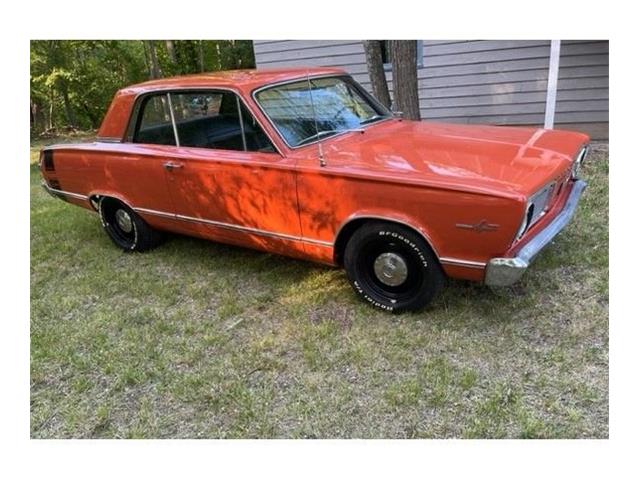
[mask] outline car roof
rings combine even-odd
[[[137,94],[176,88],[182,89],[192,87],[196,88],[209,87],[234,87],[244,90],[252,90],[267,85],[311,76],[328,75],[343,75],[347,73],[342,69],[329,67],[305,67],[299,68],[257,69],[232,70],[173,77],[153,80],[127,87],[120,91],[125,94]]]

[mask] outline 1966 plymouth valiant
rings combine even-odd
[[[117,246],[127,251],[145,251],[159,244],[163,232],[175,232],[343,267],[355,291],[372,305],[390,311],[416,310],[426,305],[442,286],[446,276],[504,286],[517,282],[538,252],[570,221],[586,183],[578,179],[578,170],[587,152],[588,136],[579,133],[529,128],[455,125],[410,121],[394,116],[342,70],[330,68],[235,71],[151,81],[123,89],[116,94],[94,143],[46,147],[41,153],[40,165],[46,190],[63,200],[98,212],[105,231]]]

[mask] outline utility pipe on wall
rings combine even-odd
[[[561,40],[551,40],[550,51],[549,69],[547,90],[544,129],[552,129],[554,125],[556,102],[559,65],[560,51]]]

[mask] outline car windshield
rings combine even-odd
[[[256,99],[266,114],[289,146],[294,147],[301,146],[348,130],[361,128],[361,127],[392,116],[390,112],[376,102],[354,81],[346,77],[331,77],[327,78],[313,78],[271,87],[260,91],[256,95]]]

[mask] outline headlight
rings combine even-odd
[[[531,225],[538,221],[544,214],[555,185],[555,182],[551,182],[534,194],[528,201],[524,217],[515,238],[517,240],[521,238]]]
[[[516,240],[520,239],[526,231],[530,224],[533,216],[534,205],[530,202],[527,204],[527,208],[524,215],[522,223],[516,235]]]
[[[548,184],[536,193],[531,197],[530,202],[533,206],[532,219],[532,223],[536,222],[546,211],[547,207],[549,203],[550,197],[554,189],[556,183],[555,181]]]
[[[588,152],[588,146],[585,146],[579,153],[576,159],[573,164],[572,168],[571,175],[573,179],[577,179],[579,174],[579,171],[585,159]]]

